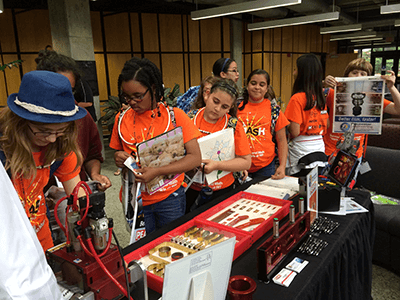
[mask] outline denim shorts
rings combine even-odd
[[[161,228],[172,221],[179,218],[185,214],[186,204],[186,198],[184,188],[181,186],[180,188],[171,194],[165,199],[159,202],[149,205],[143,207],[145,224],[146,232],[146,236],[152,232]]]
[[[275,158],[270,164],[252,173],[249,173],[249,175],[252,179],[253,178],[261,176],[265,176],[270,177],[274,174],[275,174]]]

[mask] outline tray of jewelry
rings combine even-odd
[[[245,232],[250,234],[252,239],[252,243],[255,241],[272,228],[273,220],[274,218],[283,219],[289,212],[289,208],[293,201],[274,198],[246,192],[240,192],[227,199],[196,217],[195,219],[211,225],[214,224],[218,224],[225,228],[232,228],[228,231],[235,232]]]
[[[164,270],[166,265],[194,253],[210,247],[230,238],[236,237],[236,241],[233,260],[249,248],[249,244],[250,236],[244,232],[236,231],[229,228],[227,229],[217,224],[204,224],[204,222],[197,220],[191,220],[151,242],[128,254],[124,257],[125,261],[138,260],[147,268],[148,286],[159,293],[162,293]]]

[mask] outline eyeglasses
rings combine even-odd
[[[57,138],[64,135],[67,129],[66,127],[63,131],[53,132],[48,132],[42,131],[34,132],[30,126],[28,124],[28,127],[34,136],[42,138],[46,138],[52,135],[55,135],[56,139]]]
[[[131,102],[129,101],[141,102],[149,90],[149,88],[142,94],[129,96],[125,94],[122,94],[121,96],[126,102],[127,103]]]
[[[231,69],[233,70],[227,70],[227,72],[232,72],[237,74],[240,72],[236,69]]]

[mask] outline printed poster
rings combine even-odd
[[[199,146],[201,151],[202,159],[208,159],[216,161],[226,161],[235,158],[234,130],[233,128],[228,128],[205,136],[198,139]],[[206,175],[205,174],[208,185],[220,179],[231,172],[216,170]]]
[[[310,213],[310,223],[312,224],[314,220],[318,217],[318,166],[315,166],[307,175],[307,196],[308,210]]]
[[[381,135],[381,128],[383,112],[384,89],[385,85],[384,80],[377,76],[366,76],[364,77],[340,77],[336,78],[339,84],[335,88],[333,114],[333,120],[332,129],[334,133],[344,133],[354,128],[354,133]]]

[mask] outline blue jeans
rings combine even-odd
[[[157,230],[161,228],[172,221],[184,215],[186,207],[186,198],[184,189],[181,185],[181,187],[170,195],[165,199],[155,204],[149,205],[143,207],[145,224],[146,231],[146,235],[150,234],[153,231]]]
[[[265,176],[270,177],[274,174],[275,174],[275,159],[273,159],[273,161],[268,165],[252,173],[249,173],[249,175],[252,179],[253,178],[261,176]]]

